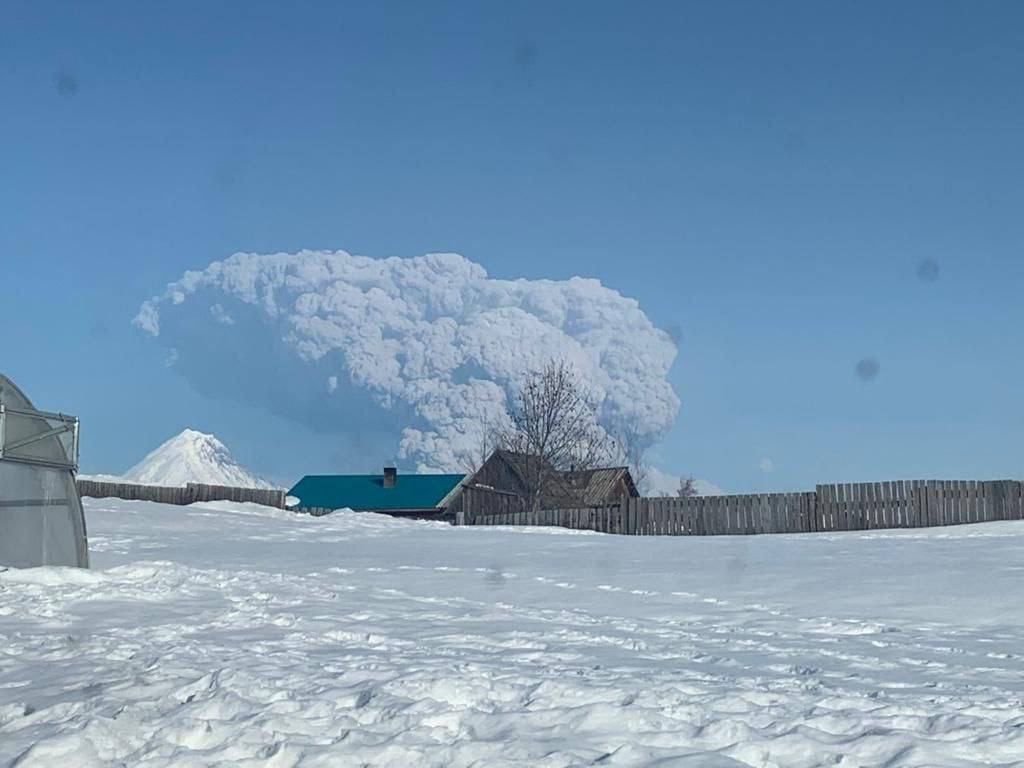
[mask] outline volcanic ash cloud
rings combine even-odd
[[[460,470],[480,445],[482,424],[504,410],[524,375],[554,358],[570,360],[600,400],[599,422],[612,433],[627,429],[642,443],[654,443],[672,426],[680,403],[666,377],[677,353],[670,336],[653,325],[636,302],[592,279],[546,280],[502,280],[490,278],[481,266],[457,254],[429,254],[421,257],[376,259],[337,251],[304,251],[293,254],[238,253],[201,271],[189,271],[141,307],[134,324],[171,350],[170,362],[203,394],[249,402],[326,433],[362,430],[393,436],[396,455],[423,470]]]

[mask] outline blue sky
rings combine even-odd
[[[43,406],[75,412],[84,419],[83,466],[89,471],[120,471],[186,425],[219,434],[240,460],[282,481],[294,479],[329,449],[329,437],[317,436],[250,406],[204,400],[163,363],[164,353],[130,325],[139,304],[174,278],[235,252],[335,248],[376,256],[458,251],[500,278],[592,276],[639,301],[652,320],[682,339],[672,381],[683,403],[680,419],[653,457],[664,469],[695,474],[732,491],[807,488],[817,482],[922,477],[1020,477],[1024,322],[1024,7],[1017,3],[288,3],[8,3],[0,6],[0,254],[3,270],[0,365]],[[878,376],[865,382],[854,371],[864,357],[878,361]],[[925,260],[939,267],[937,280],[918,277]]]

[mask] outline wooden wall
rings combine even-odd
[[[457,516],[462,515],[463,519],[468,519],[495,514],[507,514],[525,512],[530,505],[525,497],[513,492],[483,488],[468,485],[463,487],[460,496],[460,505],[455,511]]]

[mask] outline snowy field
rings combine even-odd
[[[630,538],[546,529],[458,528],[347,513],[317,519],[225,503],[184,507],[104,500],[86,502],[94,571],[41,569],[0,573],[0,765],[37,766],[711,766],[1024,766],[1024,524],[1004,523],[918,531],[716,538]]]

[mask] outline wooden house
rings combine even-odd
[[[624,498],[638,497],[639,493],[627,467],[609,467],[584,470],[558,471],[538,456],[498,449],[492,453],[482,466],[465,481],[464,486],[491,493],[494,497],[502,496],[525,501],[533,489],[541,485],[540,506],[549,509],[582,506],[599,506],[618,503]],[[453,508],[459,508],[458,500]]]

